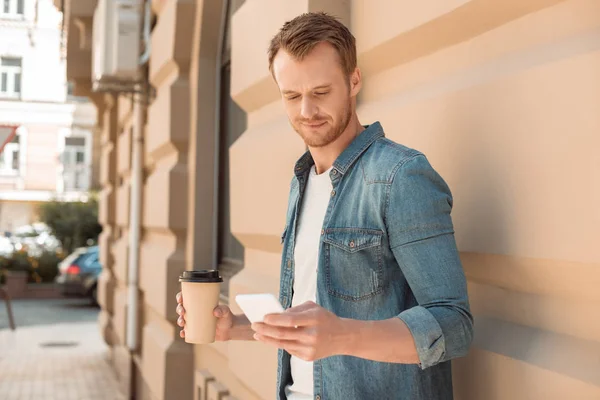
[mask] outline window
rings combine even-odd
[[[217,254],[218,267],[225,283],[222,287],[222,294],[228,298],[229,282],[230,278],[242,269],[244,258],[244,247],[233,235],[231,231],[230,188],[230,167],[229,150],[231,146],[247,128],[247,114],[234,101],[231,97],[231,74],[230,51],[231,20],[234,13],[242,4],[243,0],[233,0],[228,3],[227,17],[222,57],[220,87],[219,121],[218,190],[218,221]]]
[[[0,97],[16,98],[20,98],[21,94],[22,59],[18,58],[6,57],[1,57],[0,62]]]
[[[90,181],[90,167],[86,161],[86,138],[74,136],[72,137],[65,137],[65,143],[64,152],[62,157],[64,189],[66,191],[84,191],[89,189]]]
[[[19,165],[20,161],[20,139],[19,135],[15,135],[9,144],[8,142],[0,154],[0,175],[18,175],[20,167]]]
[[[24,14],[24,0],[2,0],[2,7],[0,10],[0,17],[22,17]]]
[[[233,100],[230,95],[230,85],[231,73],[230,62],[222,67],[221,78],[220,130],[219,135],[219,210],[218,258],[219,264],[237,264],[241,266],[243,261],[244,249],[238,240],[232,235],[230,227],[230,189],[229,148],[240,136],[246,130],[246,114]]]

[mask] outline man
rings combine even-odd
[[[400,399],[423,400],[452,399],[451,359],[466,355],[471,342],[473,323],[469,308],[465,279],[455,242],[451,217],[452,199],[450,189],[421,153],[387,139],[379,122],[362,127],[356,113],[356,97],[361,87],[361,74],[356,64],[355,38],[343,24],[323,13],[307,13],[287,22],[272,40],[269,50],[270,69],[279,89],[291,124],[309,148],[296,164],[290,192],[282,254],[280,300],[287,312],[266,317],[264,323],[250,325],[245,316],[234,316],[226,306],[217,307],[217,340],[257,340],[279,348],[277,399]],[[184,310],[179,304],[179,326],[185,327]]]

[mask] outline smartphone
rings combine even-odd
[[[235,297],[235,300],[251,323],[259,322],[263,322],[264,316],[268,314],[280,313],[284,313],[284,308],[275,296],[269,293],[263,293],[259,294],[240,294]]]

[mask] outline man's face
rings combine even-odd
[[[273,62],[273,74],[282,95],[283,102],[291,124],[307,145],[311,147],[323,147],[335,141],[346,129],[354,112],[354,99],[360,86],[357,82],[360,78],[359,73],[355,71],[350,78],[344,72],[340,64],[339,57],[334,47],[327,43],[320,43],[301,61],[297,60],[284,50],[278,52]]]

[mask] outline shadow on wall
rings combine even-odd
[[[444,178],[453,176],[453,183],[449,182],[455,202],[452,213],[456,231],[456,238],[459,249],[463,252],[479,252],[501,254],[510,253],[510,231],[513,202],[513,194],[504,174],[505,164],[510,162],[510,155],[499,157],[488,124],[489,119],[486,115],[493,106],[486,103],[484,98],[465,98],[463,104],[456,108],[463,110],[469,110],[467,114],[462,113],[446,116],[446,120],[451,124],[447,128],[448,148],[453,149],[455,155],[451,156],[444,169]]]
[[[523,220],[526,209],[540,213],[549,211],[547,206],[542,212],[532,207],[536,204],[544,205],[545,187],[535,180],[536,174],[552,174],[536,164],[535,143],[544,136],[539,132],[531,132],[524,146],[520,145],[521,135],[527,135],[531,125],[519,123],[520,113],[533,112],[533,128],[543,129],[535,119],[543,117],[536,114],[541,110],[529,110],[501,89],[501,85],[494,86],[483,94],[460,93],[444,113],[444,121],[449,124],[441,143],[432,144],[432,149],[441,146],[454,155],[441,157],[444,178],[449,178],[455,201],[453,212],[458,247],[463,252],[482,253],[494,255],[520,256],[524,247],[535,249],[540,238],[526,236],[524,232],[539,229],[525,224],[540,222],[539,215]],[[517,313],[545,313],[533,325],[558,314],[546,297],[536,293],[517,293],[499,286],[470,282],[471,305],[475,315],[475,335],[472,350],[468,357],[454,362],[455,397],[462,399],[500,399],[559,398],[566,392],[595,394],[600,386],[600,343],[532,326],[528,326],[486,315],[487,308],[500,315],[513,315]],[[535,275],[527,275],[507,258],[505,263],[484,266],[504,269],[496,272],[500,276],[523,274],[510,279],[535,279]],[[483,258],[476,254],[463,260],[466,272],[480,269]],[[541,380],[553,377],[559,379],[550,385],[541,385]],[[565,384],[561,393],[550,393]],[[509,118],[512,123],[501,123],[504,118]],[[501,302],[495,304],[482,304],[493,300]],[[519,171],[525,165],[529,170]],[[529,93],[524,98],[535,96]],[[541,151],[547,150],[543,145]]]

